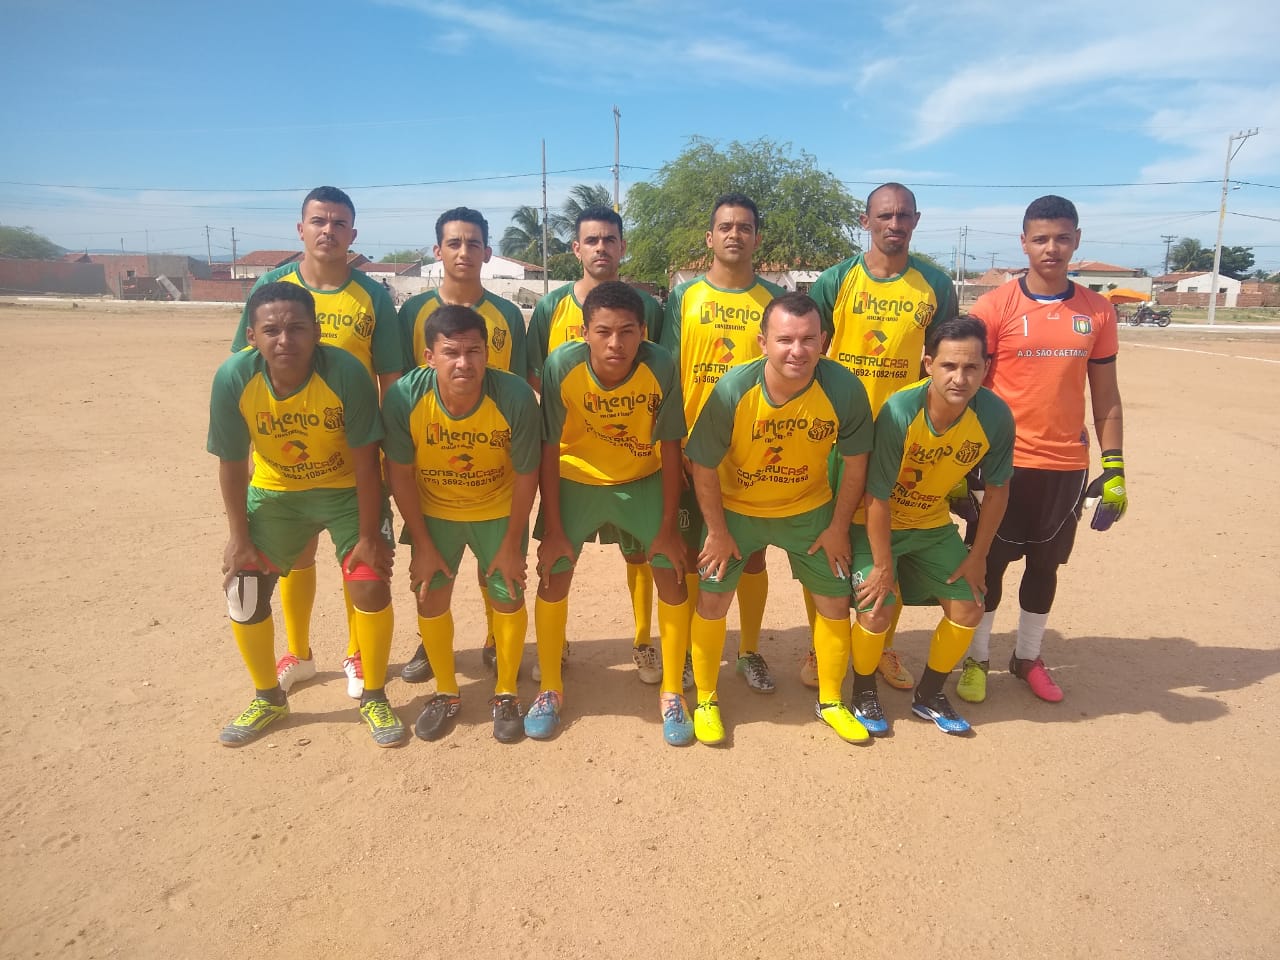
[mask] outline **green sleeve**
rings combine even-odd
[[[391,297],[379,283],[369,281],[366,286],[370,293],[374,308],[374,327],[371,345],[373,367],[376,374],[401,373],[405,370],[407,361],[400,332],[400,323]]]
[[[882,407],[874,425],[874,442],[867,473],[866,492],[880,500],[890,500],[901,469],[907,433],[912,417],[903,412],[904,402],[911,394],[904,392],[893,395]]]
[[[551,315],[554,309],[554,304],[549,303],[549,297],[542,297],[535,306],[528,327],[526,339],[526,356],[527,376],[543,379],[543,369],[547,356]]]
[[[664,324],[663,309],[659,302],[651,296],[642,292],[641,294],[645,308],[645,323],[648,340],[655,343],[661,342]]]
[[[210,415],[206,449],[223,460],[235,462],[244,460],[249,456],[251,445],[249,428],[239,407],[239,401],[247,382],[245,371],[248,355],[235,354],[218,367],[213,380],[210,402]]]
[[[506,420],[511,431],[510,454],[515,472],[525,474],[537,470],[541,456],[541,443],[538,401],[535,392],[519,375],[496,370],[487,372],[493,383],[493,396],[500,412]]]
[[[823,357],[819,362],[817,377],[837,414],[838,425],[836,448],[841,456],[848,457],[870,452],[873,442],[873,417],[865,388],[858,377],[836,362]]]
[[[653,436],[655,442],[684,439],[688,434],[684,416],[682,393],[675,364],[671,357],[659,346],[655,345],[646,351],[648,355],[645,360],[662,390],[662,396],[656,416]]]
[[[413,464],[415,457],[415,449],[411,433],[410,418],[421,377],[411,371],[391,385],[384,396],[381,412],[385,436],[382,449],[389,460],[403,465]]]
[[[542,389],[541,396],[542,443],[558,443],[561,437],[566,415],[561,394],[561,381],[572,365],[569,357],[577,351],[570,349],[573,344],[566,344],[564,348],[556,352],[556,356],[548,360],[541,372]]]
[[[402,353],[405,359],[404,374],[421,365],[422,358],[415,356],[415,350],[413,340],[415,319],[418,312],[427,295],[423,293],[412,296],[402,304],[397,315],[397,331],[400,337]]]
[[[682,308],[683,294],[687,288],[687,284],[680,284],[671,291],[667,301],[662,328],[662,337],[661,341],[673,358],[678,371],[680,368],[680,341],[682,326]]]
[[[822,272],[809,291],[809,296],[817,303],[823,331],[830,337],[834,332],[834,309],[840,286],[851,262],[847,260],[839,263]]]
[[[510,372],[527,381],[529,367],[526,327],[523,315],[518,306],[512,302],[503,298],[495,298],[496,305],[505,318],[512,336]]]
[[[378,408],[378,390],[373,380],[368,376],[362,363],[353,356],[338,348],[322,346],[318,348],[324,353],[324,367],[319,372],[342,402],[345,432],[350,447],[357,448],[379,441],[384,435]]]
[[[984,387],[980,389],[974,400],[975,411],[991,445],[980,461],[984,482],[993,486],[1002,486],[1009,482],[1013,474],[1013,451],[1015,432],[1014,418],[1008,405],[993,392]]]
[[[938,325],[958,316],[958,305],[954,286],[950,277],[927,264],[922,265],[916,263],[933,290],[938,304],[937,309],[926,330],[926,340],[933,329]]]
[[[690,460],[710,469],[717,468],[729,449],[737,407],[747,388],[755,380],[746,372],[757,370],[761,362],[755,361],[732,369],[718,381],[704,405],[691,431],[685,451]]]
[[[245,305],[242,311],[239,323],[231,345],[231,352],[236,353],[248,348],[247,335],[247,329],[249,325],[249,319],[247,309],[248,300],[256,290],[264,284],[278,279],[278,271],[273,270],[259,277],[251,289]]]

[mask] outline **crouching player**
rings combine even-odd
[[[411,370],[389,390],[383,404],[389,482],[405,524],[402,542],[413,544],[409,574],[417,604],[422,645],[436,679],[436,691],[415,723],[415,733],[424,740],[436,740],[447,732],[459,712],[460,700],[454,658],[451,602],[455,576],[465,547],[477,557],[493,609],[497,678],[492,706],[494,739],[513,743],[523,735],[516,678],[528,621],[524,598],[529,516],[538,481],[540,427],[536,396],[521,376],[488,367],[488,331],[483,317],[471,307],[449,304],[432,311],[424,325],[424,365]]]
[[[217,371],[212,388],[208,450],[220,458],[219,480],[230,531],[222,568],[233,634],[257,691],[249,707],[221,731],[220,742],[235,747],[257,739],[270,723],[290,712],[276,673],[271,597],[279,577],[286,574],[314,537],[327,528],[334,543],[354,609],[352,620],[366,675],[359,710],[378,746],[394,746],[404,739],[405,728],[388,703],[383,689],[394,624],[389,585],[394,546],[379,467],[378,442],[382,434],[375,386],[360,362],[343,350],[321,344],[313,296],[294,283],[272,282],[256,288],[246,305],[248,350],[231,356]],[[249,472],[250,448],[253,458],[252,483]]]
[[[923,362],[928,378],[892,394],[881,409],[875,423],[875,440],[866,485],[868,500],[866,528],[854,526],[854,581],[858,615],[854,630],[871,640],[862,646],[879,651],[892,622],[894,603],[922,604],[937,600],[944,613],[931,640],[927,666],[915,690],[912,712],[950,734],[966,734],[970,725],[954,711],[942,690],[946,677],[961,659],[983,615],[987,555],[1008,502],[1008,483],[1012,473],[1014,421],[1007,404],[982,385],[989,366],[985,325],[975,319],[964,317],[945,321],[930,331]],[[972,547],[967,549],[949,515],[949,492],[978,464],[986,480],[986,491]],[[859,661],[855,642],[854,714],[873,735],[885,735],[890,728],[876,696],[875,658]]]
[[[585,541],[604,524],[611,523],[638,542],[650,562],[658,595],[658,620],[663,662],[660,701],[665,741],[682,746],[693,740],[693,729],[681,691],[688,632],[687,592],[684,581],[684,547],[678,527],[678,507],[683,480],[680,442],[686,433],[680,387],[673,359],[665,349],[645,340],[645,305],[639,294],[620,281],[606,281],[592,288],[583,303],[585,341],[568,342],[552,351],[542,371],[543,443],[538,557],[540,580],[534,614],[542,689],[525,718],[525,734],[536,739],[549,739],[558,728],[563,701],[562,660],[573,567]]]

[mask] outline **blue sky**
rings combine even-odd
[[[229,253],[232,226],[240,249],[296,248],[297,205],[308,187],[328,182],[347,188],[357,204],[358,250],[374,258],[394,249],[430,245],[437,213],[460,203],[482,209],[498,236],[517,204],[540,204],[538,142],[546,140],[553,206],[578,182],[611,183],[614,103],[622,112],[622,186],[648,178],[695,134],[726,141],[765,136],[809,152],[858,196],[888,178],[915,186],[923,216],[913,246],[950,264],[960,228],[967,226],[970,266],[1023,262],[1016,240],[1025,203],[1046,192],[1067,194],[1081,208],[1085,258],[1159,269],[1166,235],[1191,236],[1213,245],[1228,134],[1258,126],[1234,160],[1224,243],[1253,245],[1260,267],[1280,271],[1280,21],[1252,2],[1081,2],[1053,7],[997,0],[956,0],[944,4],[693,2],[517,3],[488,0],[381,0],[206,4],[0,0],[7,43],[0,69],[0,223],[31,226],[64,246],[205,254],[207,224],[215,255]]]

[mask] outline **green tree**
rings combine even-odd
[[[928,254],[915,250],[911,250],[910,255],[916,258],[934,266],[945,275],[952,276],[953,270],[939,262],[937,259]],[[974,276],[982,275],[979,273]]]
[[[499,251],[504,256],[516,258],[530,263],[541,264],[543,235],[541,213],[535,206],[521,205],[513,213],[511,223],[504,232],[499,243]],[[549,233],[548,254],[553,255],[566,251],[566,245],[553,233]]]
[[[1254,266],[1255,260],[1251,247],[1243,246],[1224,246],[1221,251],[1220,266],[1220,273],[1238,280],[1246,279],[1250,271]],[[1211,249],[1208,253],[1208,262],[1204,269],[1212,270],[1213,255]]]
[[[415,249],[406,249],[388,253],[382,257],[379,262],[386,263],[414,263],[420,260],[424,263],[429,263],[433,261],[432,257],[424,253],[424,251]]]
[[[822,269],[857,252],[853,237],[863,207],[836,178],[818,168],[814,157],[802,151],[794,156],[790,144],[779,144],[765,138],[746,143],[734,141],[722,149],[716,141],[694,136],[680,155],[662,167],[652,182],[635,183],[627,193],[628,261],[623,271],[635,279],[667,284],[671,271],[687,266],[705,267],[710,261],[705,239],[712,204],[719,195],[733,191],[746,193],[759,207],[762,220],[762,242],[756,256],[757,264],[787,268]]]
[[[13,227],[0,224],[0,256],[18,259],[52,260],[58,258],[64,253],[64,249],[55,244],[29,227]]]
[[[582,264],[571,250],[555,254],[548,258],[548,277],[552,280],[577,280],[583,276]]]
[[[1209,272],[1213,270],[1214,250],[1201,245],[1199,241],[1192,238],[1182,238],[1169,250],[1169,269],[1178,272]],[[1219,270],[1220,274],[1239,280],[1245,279],[1254,265],[1255,259],[1251,247],[1243,246],[1224,246],[1221,251]]]
[[[603,184],[576,184],[570,191],[559,212],[550,214],[547,220],[551,228],[564,242],[570,242],[574,239],[575,225],[578,217],[585,209],[596,206],[604,206],[612,209],[613,199],[611,191]]]

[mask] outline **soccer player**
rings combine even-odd
[[[872,445],[872,416],[860,381],[835,361],[821,356],[824,337],[816,305],[807,295],[789,292],[771,301],[763,312],[759,340],[764,357],[725,372],[704,405],[686,447],[706,531],[697,566],[703,578],[690,630],[697,696],[693,730],[699,742],[722,743],[725,733],[717,698],[717,679],[726,631],[725,618],[747,556],[771,544],[787,551],[793,575],[812,593],[817,612],[814,635],[820,684],[816,713],[846,741],[865,741],[869,735],[840,699],[850,654],[850,521],[863,492],[868,455]],[[838,490],[833,498],[827,467],[834,446],[844,467]]]
[[[1034,695],[1047,702],[1060,702],[1064,695],[1041,659],[1042,638],[1056,592],[1058,569],[1071,555],[1084,494],[1098,499],[1091,526],[1103,531],[1123,515],[1128,503],[1124,480],[1122,404],[1117,375],[1118,334],[1115,308],[1100,295],[1069,280],[1069,264],[1082,238],[1076,208],[1066,198],[1050,195],[1034,200],[1025,211],[1021,241],[1029,263],[1028,273],[980,297],[970,312],[986,324],[992,364],[985,384],[1009,404],[1015,418],[1014,470],[1008,506],[987,559],[987,607],[964,663],[957,691],[963,700],[978,703],[986,699],[990,636],[1007,565],[1020,558],[1026,558],[1019,594],[1020,613],[1010,672],[1027,683]],[[1084,422],[1087,385],[1103,472],[1086,488],[1089,459],[1088,437]]]
[[[856,650],[880,651],[895,608],[903,602],[941,604],[943,614],[931,640],[927,665],[914,694],[912,712],[951,734],[966,734],[970,725],[954,711],[942,690],[945,679],[963,655],[982,616],[988,552],[1008,500],[1008,481],[1012,474],[1014,423],[1009,407],[981,383],[989,370],[984,324],[964,316],[931,327],[923,361],[928,378],[898,391],[885,401],[876,420],[873,450],[867,478],[866,525],[853,528],[854,581],[859,611],[853,632],[865,635],[867,642],[854,644],[854,714],[873,736],[885,736],[890,728],[876,694],[876,661],[859,662]],[[967,549],[949,514],[949,491],[977,465],[987,480],[986,497],[971,549]]]
[[[527,370],[524,318],[517,305],[484,289],[481,280],[481,268],[491,257],[488,223],[480,212],[466,207],[459,207],[444,211],[435,222],[436,243],[432,254],[442,263],[443,277],[439,289],[425,291],[407,300],[398,313],[405,354],[411,368],[422,365],[426,349],[425,324],[434,311],[446,304],[458,304],[471,307],[484,319],[488,334],[487,348],[489,365],[525,378]],[[487,633],[482,655],[485,666],[496,669],[493,611],[484,570],[478,567],[477,572],[486,617]],[[431,678],[432,672],[426,650],[420,645],[401,673],[402,679],[412,683],[423,682]]]
[[[715,200],[705,241],[713,255],[708,273],[674,287],[667,302],[662,330],[662,342],[674,355],[681,378],[686,424],[694,424],[713,387],[729,368],[761,357],[759,335],[761,314],[770,301],[785,291],[755,274],[752,258],[760,243],[760,221],[757,205],[743,193],[728,193]],[[737,586],[740,622],[737,668],[753,691],[768,694],[777,689],[767,663],[757,649],[768,591],[768,577],[763,549],[749,557]],[[697,594],[696,558],[700,548],[702,520],[691,483],[681,503],[690,519],[685,529],[689,574],[685,577],[692,600]]]
[[[233,355],[216,371],[211,396],[208,450],[220,458],[219,480],[230,531],[222,568],[232,630],[257,692],[248,708],[221,731],[220,742],[235,747],[257,739],[271,722],[289,714],[286,692],[277,675],[270,599],[278,576],[287,575],[322,530],[330,531],[353,606],[352,622],[365,672],[360,712],[378,746],[394,746],[402,741],[406,730],[386,699],[384,684],[393,626],[389,581],[394,547],[389,512],[381,482],[377,441],[383,436],[376,388],[358,361],[343,350],[322,344],[313,295],[298,283],[274,282],[259,286],[248,299],[247,350]]]
[[[306,289],[313,295],[323,343],[355,355],[382,394],[399,376],[405,365],[393,303],[386,289],[360,271],[349,268],[349,250],[356,237],[354,204],[345,192],[329,185],[312,189],[304,199],[297,231],[304,248],[303,259],[268,272],[257,281],[255,289],[272,282],[288,282]],[[313,541],[301,552],[290,574],[280,579],[280,597],[288,650],[277,666],[278,681],[287,693],[295,684],[313,678],[317,673],[310,646],[310,624],[316,589],[315,559],[318,543]],[[342,667],[348,678],[348,695],[358,700],[364,685],[360,648],[354,630],[349,629],[349,641]],[[238,352],[248,345],[249,312],[246,304],[231,349]],[[344,580],[344,590],[349,628],[352,621],[352,601]]]
[[[920,219],[914,194],[904,185],[890,181],[870,192],[860,222],[871,240],[867,251],[827,269],[818,279],[809,293],[817,303],[830,339],[827,354],[853,371],[863,381],[874,416],[892,393],[919,378],[926,333],[932,325],[956,316],[956,300],[951,279],[936,267],[909,254],[910,240]],[[915,682],[891,644],[902,605],[898,605],[886,638],[886,648],[878,663],[880,672],[891,686],[908,691]],[[808,686],[816,686],[816,673],[811,658],[802,669],[802,679]],[[861,523],[861,509],[855,518]]]
[[[539,300],[530,319],[527,341],[529,382],[540,393],[544,365],[555,347],[584,339],[583,305],[589,292],[602,283],[617,281],[621,262],[626,250],[621,216],[609,207],[595,206],[583,210],[576,219],[572,249],[583,268],[583,278],[558,288]],[[662,673],[657,652],[650,642],[653,581],[643,548],[633,540],[607,528],[600,532],[601,542],[611,542],[616,538],[627,565],[628,592],[632,602],[635,630],[632,656],[641,680],[650,684],[661,683]],[[662,308],[650,295],[637,291],[644,308],[644,335],[653,342],[659,341],[662,322]],[[540,665],[535,664],[534,680],[539,680]]]
[[[454,579],[465,547],[476,556],[492,606],[497,678],[493,701],[493,736],[501,742],[515,742],[523,733],[516,680],[528,621],[524,598],[529,516],[537,486],[540,449],[537,398],[523,377],[488,366],[490,334],[482,314],[466,305],[446,304],[429,313],[423,328],[425,366],[409,371],[388,393],[383,405],[389,482],[405,524],[402,541],[413,544],[409,575],[417,601],[421,638],[437,689],[415,724],[415,733],[426,741],[445,735],[459,712],[460,696],[454,665],[454,622],[450,611]]]
[[[645,339],[645,305],[639,294],[622,282],[610,281],[595,286],[583,302],[586,341],[570,343],[554,351],[543,368],[542,391],[543,437],[538,555],[540,579],[535,607],[535,624],[542,688],[525,718],[525,734],[536,739],[549,739],[558,728],[564,695],[561,666],[573,566],[585,541],[606,522],[631,538],[653,565],[662,656],[660,702],[664,739],[674,745],[690,744],[694,735],[681,689],[689,626],[683,544],[678,527],[678,510],[683,477],[679,443],[686,434],[678,376],[668,351]]]

